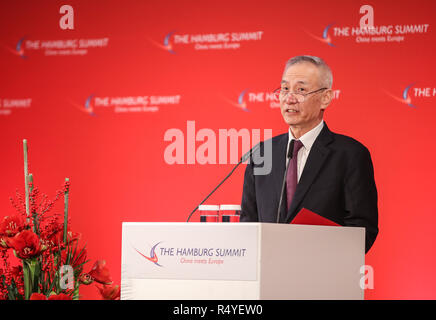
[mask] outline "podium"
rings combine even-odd
[[[360,284],[361,277],[360,268],[364,265],[365,251],[365,237],[364,228],[354,227],[321,226],[263,223],[164,223],[124,222],[122,226],[122,256],[121,299],[150,300],[230,300],[305,299],[364,299],[364,291]]]

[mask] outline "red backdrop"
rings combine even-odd
[[[336,97],[327,110],[325,120],[333,131],[352,136],[366,145],[371,151],[379,195],[379,235],[365,262],[374,268],[374,289],[366,291],[366,299],[436,299],[434,273],[436,236],[433,230],[436,222],[433,181],[435,180],[434,124],[436,93],[434,50],[436,38],[434,28],[436,5],[435,1],[327,1],[295,2],[274,1],[32,1],[1,1],[0,8],[0,216],[14,213],[8,199],[16,190],[24,190],[22,139],[29,140],[30,169],[40,190],[52,197],[67,176],[71,179],[70,212],[73,229],[82,233],[87,242],[89,259],[106,259],[115,283],[120,283],[121,255],[121,222],[126,221],[185,221],[188,214],[229,170],[233,164],[168,164],[164,158],[165,148],[171,143],[164,140],[165,131],[174,128],[186,132],[187,120],[195,121],[196,130],[209,127],[218,135],[218,129],[263,129],[272,129],[274,135],[287,131],[279,111],[265,96],[279,85],[285,61],[294,55],[305,54],[321,56],[332,67]],[[244,168],[240,168],[207,203],[213,204],[240,203]],[[357,35],[363,3],[374,7],[374,22],[378,35]],[[74,10],[74,30],[60,29],[60,7],[68,3]],[[96,287],[82,287],[83,298],[98,298]]]

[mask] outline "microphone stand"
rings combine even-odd
[[[232,174],[238,167],[241,163],[245,161],[260,147],[260,143],[251,149],[244,155],[240,158],[239,162],[235,165],[228,175],[207,195],[194,209],[189,215],[187,221],[188,223],[190,219],[193,214],[199,207],[201,205],[222,185]]]

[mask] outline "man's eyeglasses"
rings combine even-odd
[[[306,96],[328,89],[324,87],[307,93],[300,93],[292,92],[289,90],[279,88],[273,91],[275,98],[281,100],[285,99],[288,95],[293,95],[298,102],[301,103],[305,101]]]

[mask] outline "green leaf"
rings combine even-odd
[[[10,300],[15,300],[17,299],[16,295],[18,292],[18,291],[15,284],[13,279],[12,278],[11,284],[7,286],[8,294],[9,301]]]
[[[30,297],[32,288],[31,285],[30,273],[29,266],[27,260],[23,260],[23,277],[25,298],[27,301]]]
[[[44,293],[46,296],[47,298],[53,290],[53,289],[55,285],[55,281],[56,283],[55,278],[57,277],[54,277],[53,282],[51,284],[50,288]]]

